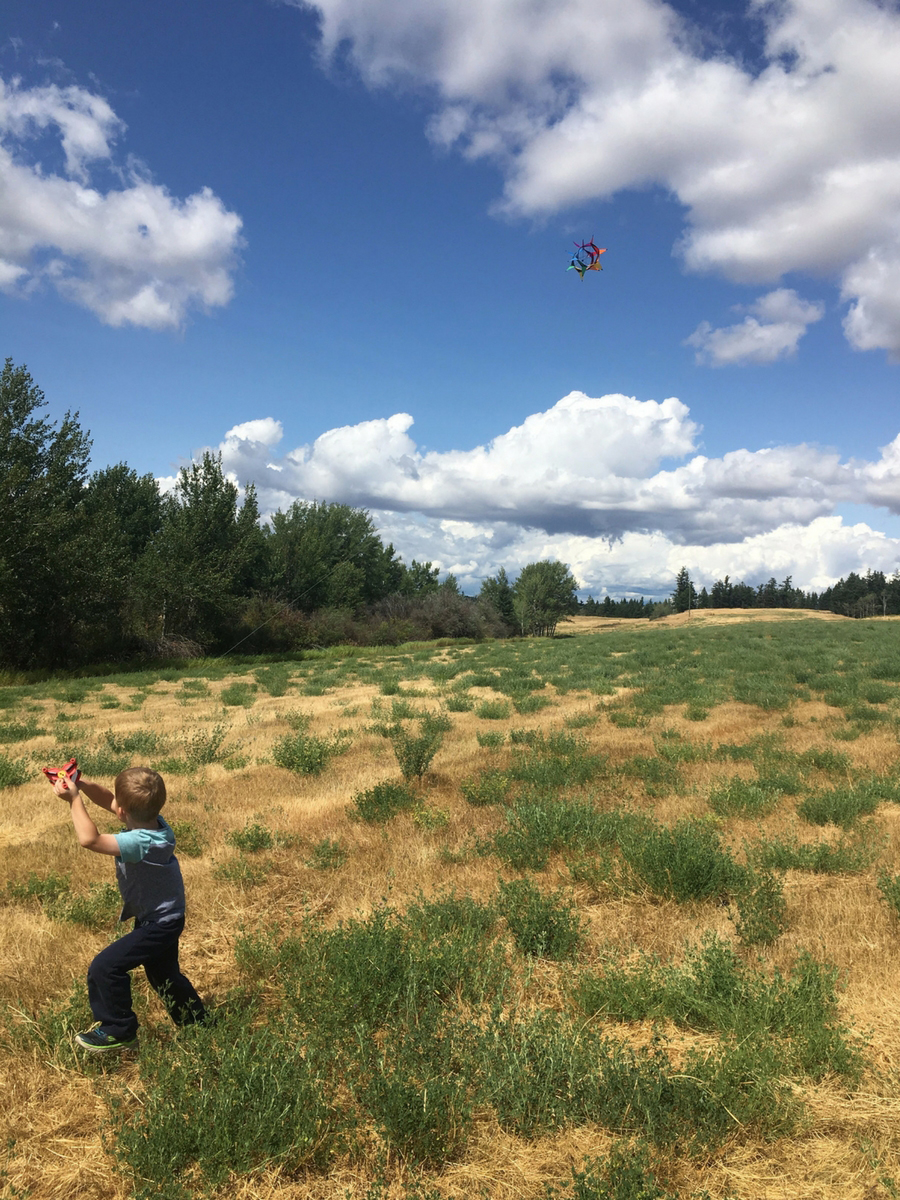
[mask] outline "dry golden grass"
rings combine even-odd
[[[232,948],[238,932],[277,921],[285,928],[311,909],[334,921],[368,911],[385,899],[400,908],[420,893],[431,895],[450,888],[485,900],[497,890],[497,860],[463,855],[455,862],[442,855],[500,827],[497,810],[469,807],[458,785],[478,767],[506,761],[507,747],[489,756],[476,741],[477,731],[561,727],[565,718],[594,712],[599,720],[579,731],[614,764],[654,752],[654,736],[664,726],[691,741],[743,742],[760,733],[781,732],[795,752],[826,744],[833,711],[818,701],[793,705],[794,726],[784,729],[779,715],[736,703],[723,704],[701,725],[671,711],[640,728],[619,728],[606,719],[596,698],[572,691],[535,716],[486,721],[458,712],[427,780],[427,807],[445,814],[446,825],[432,830],[407,813],[385,827],[351,821],[346,810],[354,794],[398,773],[390,742],[370,730],[376,686],[357,685],[314,696],[259,696],[250,709],[227,709],[228,743],[251,761],[235,771],[216,764],[169,780],[168,820],[192,822],[205,846],[200,858],[181,858],[190,903],[181,961],[201,993],[215,1001],[238,981]],[[848,1092],[839,1082],[801,1086],[810,1119],[801,1134],[769,1143],[738,1139],[707,1159],[670,1156],[668,1185],[682,1196],[699,1189],[738,1200],[837,1197],[859,1200],[898,1194],[883,1179],[900,1178],[900,1029],[894,1010],[900,982],[900,937],[896,920],[879,901],[873,871],[857,876],[786,875],[790,928],[761,958],[786,971],[804,946],[847,973],[841,1009],[847,1022],[870,1037],[870,1068],[860,1092]],[[92,1074],[61,1067],[51,1054],[37,1050],[0,1061],[0,1143],[8,1146],[0,1193],[40,1200],[127,1199],[130,1188],[100,1138],[105,1106],[92,1086]],[[539,1200],[548,1181],[560,1183],[585,1154],[602,1155],[615,1139],[608,1129],[584,1127],[530,1141],[505,1133],[490,1114],[480,1116],[463,1155],[429,1183],[448,1200],[487,1195],[493,1200]],[[25,1015],[66,994],[110,936],[49,920],[37,905],[0,904],[0,999]],[[39,777],[4,793],[0,840],[0,880],[22,881],[33,871],[67,873],[77,890],[112,877],[109,860],[78,849],[66,809]],[[589,927],[587,961],[602,947],[638,948],[669,958],[708,929],[733,938],[726,910],[714,906],[661,903],[648,896],[597,896],[580,887],[575,892]],[[210,682],[210,694],[185,704],[178,684],[157,684],[139,711],[101,710],[96,692],[78,707],[78,725],[123,735],[146,728],[174,740],[223,718],[219,695],[232,678]],[[346,1161],[328,1175],[288,1181],[275,1170],[234,1181],[222,1194],[238,1200],[337,1200],[365,1196],[370,1178],[365,1165]],[[665,821],[708,812],[706,797],[715,783],[748,770],[744,763],[714,760],[683,765],[684,790],[653,801],[638,781],[601,785],[593,793],[612,805],[627,795]],[[289,730],[286,717],[299,709],[310,716],[313,735],[352,729],[353,745],[316,778],[255,762],[270,755],[275,739]],[[218,878],[215,867],[237,856],[225,838],[256,820],[293,841],[263,855],[272,871],[261,885],[242,888]],[[855,767],[883,769],[900,758],[895,734],[877,730],[841,746]],[[888,840],[880,869],[900,872],[900,809],[884,804],[876,816]],[[538,1002],[556,1007],[566,967],[540,962],[530,984]],[[335,872],[305,866],[315,844],[337,838],[348,852],[347,865]],[[713,611],[667,619],[667,623],[758,618]],[[441,692],[420,679],[414,704],[438,709]],[[728,829],[735,847],[758,830],[759,822],[730,821]],[[49,734],[21,745],[39,760],[57,741]],[[779,812],[760,822],[768,835],[790,828],[793,821]],[[574,633],[602,631],[619,623],[577,617]],[[125,1083],[138,1088],[136,1065],[126,1058],[113,1068]],[[159,1008],[139,982],[148,1020],[166,1025]],[[542,875],[548,887],[565,881],[556,858]],[[399,1168],[385,1197],[404,1195],[406,1175]],[[108,685],[105,692],[127,702],[129,689]],[[55,704],[47,699],[40,721],[52,724]],[[628,1035],[646,1040],[651,1030],[638,1025]],[[822,833],[802,826],[799,834],[812,840]],[[703,1040],[672,1032],[686,1046]]]

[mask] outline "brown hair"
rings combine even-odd
[[[158,815],[166,800],[166,788],[162,777],[154,770],[144,767],[131,767],[122,771],[115,777],[114,790],[117,803],[133,818],[140,821],[150,821]]]

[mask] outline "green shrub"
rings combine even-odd
[[[254,676],[259,686],[271,696],[278,697],[284,696],[290,684],[290,667],[286,664],[277,664],[267,667],[258,669],[254,672]]]
[[[879,806],[880,798],[874,790],[862,788],[843,788],[809,795],[798,805],[798,814],[809,823],[818,825],[833,824],[846,828],[856,824],[861,816],[870,814]]]
[[[399,812],[412,808],[416,802],[416,795],[406,782],[383,781],[366,790],[357,793],[353,798],[353,806],[347,809],[350,816],[370,823],[384,823],[390,820]]]
[[[244,681],[235,681],[221,690],[220,699],[223,705],[227,707],[242,707],[249,708],[254,704],[256,699],[257,685]]]
[[[484,700],[475,707],[475,715],[480,718],[486,720],[501,720],[510,717],[510,703],[506,700]]]
[[[482,848],[488,853],[493,853],[513,869],[543,870],[552,853],[563,851],[582,854],[608,841],[610,836],[609,814],[599,813],[590,802],[576,800],[564,802],[543,798],[536,800],[520,800],[506,810],[508,829],[498,831]]]
[[[749,874],[744,886],[735,893],[734,902],[737,912],[735,920],[736,932],[744,945],[768,945],[774,942],[786,929],[786,902],[784,896],[783,880],[769,871]]]
[[[796,835],[758,839],[745,846],[748,861],[759,867],[781,870],[799,869],[821,874],[858,874],[870,867],[880,851],[880,843],[874,830],[863,825],[852,839],[843,837],[834,842],[801,843]]]
[[[223,1018],[211,1027],[194,1026],[180,1036],[177,1053],[167,1040],[147,1040],[138,1061],[141,1084],[141,1104],[136,1106],[125,1089],[113,1110],[114,1152],[132,1178],[134,1200],[186,1200],[197,1192],[186,1180],[193,1179],[206,1191],[256,1170],[276,1165],[291,1175],[307,1166],[325,1162],[340,1124],[327,1088],[326,1073],[314,1051],[299,1038],[288,1016],[279,1014],[256,1029],[241,1016]]]
[[[474,706],[474,702],[466,693],[452,693],[447,696],[445,701],[448,711],[453,712],[468,712],[473,710]]]
[[[571,1180],[563,1187],[545,1185],[544,1200],[678,1200],[677,1196],[666,1191],[658,1182],[652,1168],[647,1148],[640,1143],[620,1143],[612,1145],[606,1160],[587,1157],[583,1159],[580,1169],[571,1168]]]
[[[22,758],[12,758],[0,752],[0,789],[20,786],[33,778],[34,773],[29,760]]]
[[[390,731],[390,738],[397,761],[404,779],[421,778],[426,772],[442,744],[444,728],[439,719],[427,715],[421,719],[419,736],[415,736],[398,724]]]
[[[275,844],[275,839],[272,833],[266,826],[256,822],[250,822],[240,830],[229,831],[224,837],[227,844],[243,852],[254,853],[264,850],[272,849]]]
[[[463,796],[470,805],[477,806],[483,806],[501,803],[505,801],[509,783],[509,776],[498,770],[482,770],[477,777],[470,777],[462,781],[460,788]]]
[[[24,723],[16,722],[0,723],[0,743],[7,744],[17,742],[26,741],[45,734],[47,730],[41,729],[33,718]]]
[[[798,763],[803,767],[814,768],[822,771],[848,773],[850,769],[850,763],[847,755],[829,748],[818,748],[812,747],[799,756]]]
[[[505,740],[505,733],[497,731],[476,732],[476,738],[479,746],[489,749],[497,749],[503,745]]]
[[[345,752],[349,745],[349,736],[341,731],[330,738],[320,738],[301,731],[291,734],[285,735],[276,741],[272,753],[275,764],[295,774],[306,775],[319,775],[326,768],[332,757]]]
[[[214,725],[209,729],[198,729],[183,738],[184,756],[190,767],[195,769],[216,762],[220,755],[223,744],[229,732],[229,726],[219,723]]]
[[[498,909],[505,918],[517,946],[523,954],[556,960],[572,959],[578,953],[583,937],[583,925],[574,905],[559,893],[548,895],[540,891],[530,880],[520,879],[500,884]]]
[[[632,778],[641,779],[649,796],[660,796],[680,787],[682,780],[676,766],[662,758],[637,755],[625,762],[622,767],[623,774]]]
[[[121,899],[117,886],[110,883],[93,883],[86,893],[61,892],[45,903],[45,911],[51,919],[72,923],[97,931],[107,928],[114,922],[121,908]]]
[[[900,875],[892,876],[887,873],[883,872],[878,875],[877,886],[883,900],[893,912],[895,916],[900,917]]]
[[[712,789],[709,796],[709,806],[717,815],[757,817],[768,814],[776,807],[781,794],[757,782],[748,781],[735,776],[723,784]]]
[[[313,846],[310,857],[303,864],[310,869],[323,870],[336,870],[343,866],[347,859],[348,852],[337,839],[324,838]]]
[[[717,832],[701,820],[692,817],[679,820],[671,827],[656,825],[626,832],[619,842],[620,849],[637,886],[645,887],[655,895],[681,902],[728,897],[742,885],[745,873],[721,842]]]
[[[33,900],[38,901],[42,906],[53,902],[70,892],[70,877],[52,872],[45,876],[40,876],[31,871],[26,880],[21,882],[7,881],[5,893],[8,899],[19,902]]]
[[[553,705],[554,701],[547,695],[538,695],[534,693],[520,693],[516,692],[511,694],[512,703],[517,713],[521,715],[529,715]]]
[[[192,822],[185,820],[173,822],[171,826],[176,839],[176,849],[178,855],[192,858],[201,857],[204,852],[205,844],[200,832]]]
[[[709,932],[697,946],[688,947],[682,965],[664,965],[647,953],[623,966],[607,958],[601,971],[586,971],[578,978],[572,999],[585,1014],[627,1021],[670,1019],[684,1027],[699,1030],[718,1030],[752,1046],[777,1038],[775,1052],[781,1063],[819,1080],[829,1071],[857,1081],[863,1065],[858,1041],[840,1021],[838,1007],[838,972],[832,965],[820,963],[802,950],[787,977],[776,969],[771,981],[764,971],[745,965],[729,943]]]
[[[104,746],[112,753],[118,755],[155,755],[164,747],[164,740],[156,733],[151,730],[139,730],[123,735],[116,735],[112,729],[107,729],[102,736]]]
[[[273,864],[267,859],[252,861],[248,860],[243,854],[239,854],[235,857],[219,864],[215,868],[213,873],[216,878],[232,884],[243,889],[259,886],[263,883],[271,872]]]

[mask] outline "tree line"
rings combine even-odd
[[[666,600],[635,598],[577,601],[576,581],[565,563],[550,559],[527,564],[513,581],[503,568],[483,582],[478,597],[464,596],[452,574],[442,580],[432,562],[405,561],[378,534],[368,512],[342,504],[300,500],[261,523],[255,487],[240,488],[224,474],[220,457],[208,453],[180,471],[173,491],[162,494],[152,474],[140,475],[124,462],[89,472],[90,438],[72,412],[55,425],[43,413],[47,403],[26,368],[7,359],[0,374],[0,667],[26,669],[199,654],[287,652],[335,644],[389,644],[440,637],[552,636],[563,619],[574,613],[640,618],[704,607],[814,607],[859,617],[900,613],[900,572],[852,574],[819,594],[794,588],[791,577],[754,586],[725,578],[698,592],[685,567],[678,574],[672,595]]]
[[[0,375],[0,666],[25,669],[198,653],[290,651],[338,643],[388,644],[445,636],[506,636],[516,633],[553,634],[558,621],[576,606],[575,581],[564,564],[548,561],[528,564],[512,582],[503,571],[486,581],[478,597],[464,596],[452,574],[443,580],[431,562],[406,562],[379,536],[367,511],[340,504],[298,501],[262,524],[254,486],[242,490],[224,474],[220,457],[209,453],[180,471],[173,491],[162,494],[152,474],[140,475],[124,462],[89,472],[90,438],[72,412],[55,425],[42,413],[47,402],[26,368],[7,359]]]
[[[634,618],[652,618],[695,609],[724,608],[792,608],[827,611],[858,618],[900,614],[900,568],[889,578],[883,572],[868,570],[864,576],[853,572],[822,592],[808,591],[794,587],[791,575],[779,582],[773,577],[755,586],[742,582],[733,582],[727,575],[707,589],[705,585],[698,590],[684,566],[678,573],[672,595],[663,602],[642,597],[615,600],[607,596],[601,602],[591,597],[579,604],[578,612],[588,615]]]

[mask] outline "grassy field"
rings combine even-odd
[[[744,622],[719,613],[650,623],[576,621],[558,639],[321,652],[290,662],[203,661],[164,670],[0,687],[0,1042],[0,1195],[43,1199],[124,1197],[355,1200],[663,1200],[667,1197],[887,1197],[900,1195],[900,1031],[894,1010],[900,981],[900,624],[767,613]],[[115,935],[116,897],[109,860],[78,848],[67,813],[38,772],[75,754],[87,776],[108,782],[124,766],[145,762],[165,774],[190,906],[182,963],[218,1016],[213,1026],[176,1033],[142,980],[136,986],[142,1049],[110,1063],[79,1058],[71,1034],[90,1023],[83,980],[88,960]]]

